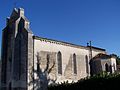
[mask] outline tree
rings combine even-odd
[[[117,55],[116,61],[117,65],[120,65],[120,57],[118,56]]]
[[[52,70],[53,69],[55,65],[55,61],[53,61],[51,68],[50,65],[50,60],[49,62],[50,57],[51,56],[47,55],[47,61],[46,66],[44,70],[42,70],[41,65],[41,56],[40,58],[39,54],[38,52],[36,56],[37,58],[37,70],[33,70],[36,75],[37,75],[37,79],[33,80],[35,81],[30,83],[34,83],[34,87],[32,87],[36,90],[47,90],[48,85],[51,80],[54,84],[57,79],[53,80],[54,79],[50,79],[49,75]],[[32,78],[33,76],[33,74],[31,73]]]
[[[119,56],[115,54],[112,54],[110,55],[116,57],[116,61],[117,65],[120,65],[120,57]]]

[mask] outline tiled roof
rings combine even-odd
[[[92,58],[95,59],[99,59],[97,58],[106,59],[113,57],[111,55],[103,54],[104,53],[100,53],[98,54],[94,57]]]

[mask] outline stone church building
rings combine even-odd
[[[85,46],[78,45],[62,41],[55,40],[41,37],[37,36],[34,35],[29,26],[30,22],[29,21],[25,16],[24,13],[24,9],[20,8],[17,9],[15,8],[9,18],[6,19],[6,27],[3,29],[2,34],[2,44],[1,57],[2,61],[1,74],[1,90],[38,90],[39,85],[45,85],[46,83],[43,81],[48,80],[47,84],[52,83],[64,82],[65,81],[71,82],[73,81],[75,82],[80,79],[92,75],[105,71],[112,73],[114,73],[116,69],[116,60],[114,56],[108,55],[105,49],[103,49],[95,47],[89,45]]]

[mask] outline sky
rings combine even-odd
[[[6,17],[9,17],[12,12],[13,8],[17,8],[21,7],[24,8],[25,12],[25,16],[29,19],[31,29],[35,35],[47,38],[63,41],[72,43],[84,46],[86,46],[87,42],[92,41],[92,45],[96,47],[103,48],[110,54],[114,53],[120,56],[120,0],[0,0],[0,40],[3,38],[2,37],[2,29],[5,27],[6,23]],[[0,42],[0,46],[1,44],[1,40]]]

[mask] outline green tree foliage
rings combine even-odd
[[[100,74],[99,74],[92,77],[88,77],[80,80],[76,83],[72,82],[74,83],[70,83],[66,82],[52,86],[50,86],[49,85],[48,90],[72,90],[70,89],[75,90],[119,90],[118,87],[119,89],[120,75],[116,73],[117,74],[109,74],[105,72]]]
[[[116,57],[116,61],[117,65],[120,65],[120,57],[119,56],[115,54],[112,54],[110,55]]]

